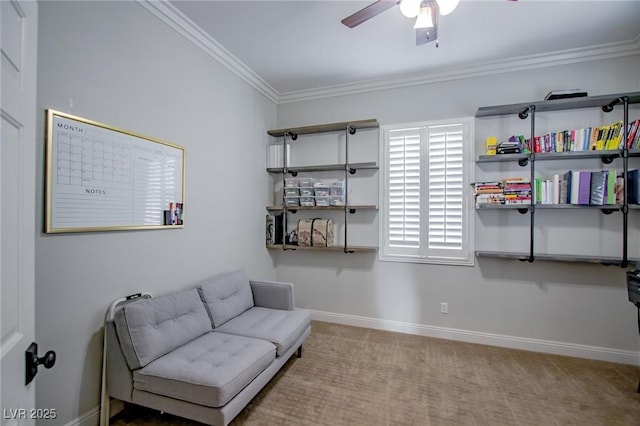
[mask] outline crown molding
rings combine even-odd
[[[264,96],[269,100],[277,104],[282,104],[342,96],[464,79],[468,78],[514,72],[628,56],[640,55],[640,34],[630,41],[620,42],[520,57],[499,61],[482,62],[470,66],[442,68],[424,73],[399,76],[383,79],[328,86],[318,88],[280,93],[175,7],[167,0],[135,0],[144,8],[157,17]]]
[[[314,89],[288,92],[280,94],[278,102],[280,104],[348,95],[436,83],[490,75],[521,71],[621,57],[627,56],[640,55],[640,34],[634,40],[555,52],[525,56],[499,61],[484,62],[464,67],[458,67],[442,68],[429,71],[427,76],[423,73],[406,75],[387,79],[367,81],[338,85],[328,86]]]
[[[175,7],[167,0],[135,0],[144,8],[195,45],[230,71],[271,101],[277,103],[279,99],[279,93],[244,63],[225,48]]]

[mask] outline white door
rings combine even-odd
[[[35,406],[35,395],[34,382],[25,386],[25,351],[34,339],[34,255],[35,223],[36,101],[37,2],[33,1],[0,0],[0,46],[1,50],[0,123],[0,290],[1,311],[0,316],[0,398],[2,409],[0,416],[2,425],[33,425],[36,412],[31,411]]]

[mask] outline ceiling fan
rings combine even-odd
[[[414,27],[416,30],[416,46],[435,41],[438,48],[438,24],[440,15],[447,15],[453,11],[461,0],[378,0],[344,19],[341,22],[349,28],[353,28],[363,23],[389,9],[399,4],[402,14],[409,18],[417,18]]]

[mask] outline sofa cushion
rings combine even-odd
[[[296,341],[310,325],[311,321],[309,312],[305,310],[276,310],[268,308],[254,307],[216,329],[218,331],[231,334],[257,338],[269,341],[276,345],[278,357],[284,354]]]
[[[196,289],[191,289],[172,293],[155,298],[143,300],[126,305],[117,312],[114,319],[118,336],[128,365],[132,369],[143,367],[156,359],[212,330],[211,323],[205,308]]]
[[[272,363],[275,358],[275,346],[267,341],[231,335],[214,331],[186,344],[134,373],[134,388],[140,390],[170,397],[210,407],[222,407]]]
[[[218,327],[254,306],[254,302],[249,280],[244,270],[239,270],[234,272],[216,277],[202,284],[199,288],[200,295],[207,308],[214,327]]]

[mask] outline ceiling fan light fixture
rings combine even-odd
[[[420,12],[420,7],[422,0],[401,0],[400,6],[400,10],[403,15],[408,18],[413,18],[417,17]]]
[[[415,21],[414,28],[416,29],[427,28],[431,28],[435,26],[432,14],[432,10],[431,6],[427,5],[420,8],[420,12],[417,16],[416,23]]]
[[[461,0],[436,0],[437,3],[439,7],[439,11],[441,15],[445,16],[453,12],[458,5],[460,1]]]

